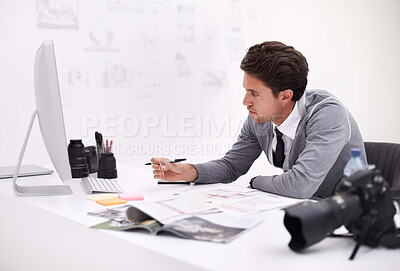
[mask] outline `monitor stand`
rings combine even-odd
[[[31,186],[22,186],[17,184],[18,176],[28,141],[33,125],[35,119],[37,115],[37,110],[34,110],[29,125],[23,144],[21,151],[15,170],[13,177],[13,188],[16,195],[21,196],[47,196],[64,195],[68,195],[72,194],[72,191],[69,185],[53,185]]]

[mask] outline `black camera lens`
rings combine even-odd
[[[89,176],[89,172],[87,162],[84,151],[84,146],[81,140],[76,139],[72,139],[69,144],[68,147],[68,153],[69,161],[71,168],[72,178],[78,178],[87,177]]]
[[[344,224],[353,222],[362,215],[363,209],[360,200],[358,196],[350,193],[346,193],[341,195],[337,195],[328,199],[313,203],[309,202],[305,202],[285,209],[284,225],[292,236],[289,246],[293,251],[299,251],[316,243],[322,240],[330,233]]]
[[[102,153],[99,162],[99,166],[98,177],[101,178],[112,179],[117,178],[116,160],[113,153]]]

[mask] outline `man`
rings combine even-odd
[[[154,178],[172,181],[181,180],[192,181],[196,183],[229,183],[246,173],[263,150],[270,162],[284,170],[284,174],[272,176],[257,176],[251,179],[250,187],[285,196],[298,198],[325,197],[332,195],[336,184],[341,179],[345,165],[350,157],[350,148],[362,149],[362,159],[366,165],[366,157],[362,137],[356,122],[339,100],[324,90],[305,90],[307,85],[308,65],[303,55],[292,47],[278,42],[265,42],[251,47],[240,64],[244,74],[243,85],[246,91],[243,103],[249,111],[249,116],[245,122],[237,141],[229,152],[221,159],[199,164],[162,163],[163,158],[153,158]],[[160,164],[163,168],[165,174],[161,173]]]

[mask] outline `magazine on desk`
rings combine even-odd
[[[152,202],[133,202],[128,205],[87,213],[90,215],[99,216],[110,220],[91,227],[98,229],[123,230],[145,229],[152,234],[170,233],[182,238],[223,243],[227,243],[261,223],[263,219],[253,218],[249,215],[270,209],[287,207],[298,202],[298,200],[285,198],[254,190],[225,184],[211,185],[204,189],[197,189]]]

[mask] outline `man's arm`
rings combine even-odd
[[[233,146],[231,150],[227,152],[223,158],[205,163],[192,165],[197,169],[198,177],[195,181],[195,183],[228,183],[233,181],[247,172],[253,163],[261,153],[262,150],[252,127],[252,119],[249,117],[245,122],[237,141]]]
[[[337,159],[342,149],[349,139],[350,128],[348,123],[348,119],[345,108],[341,105],[337,103],[330,103],[321,106],[314,111],[312,116],[308,120],[306,126],[306,144],[304,149],[291,169],[280,175],[270,176],[259,176],[254,179],[252,183],[253,187],[261,190],[295,198],[310,198],[317,190],[325,178]]]

